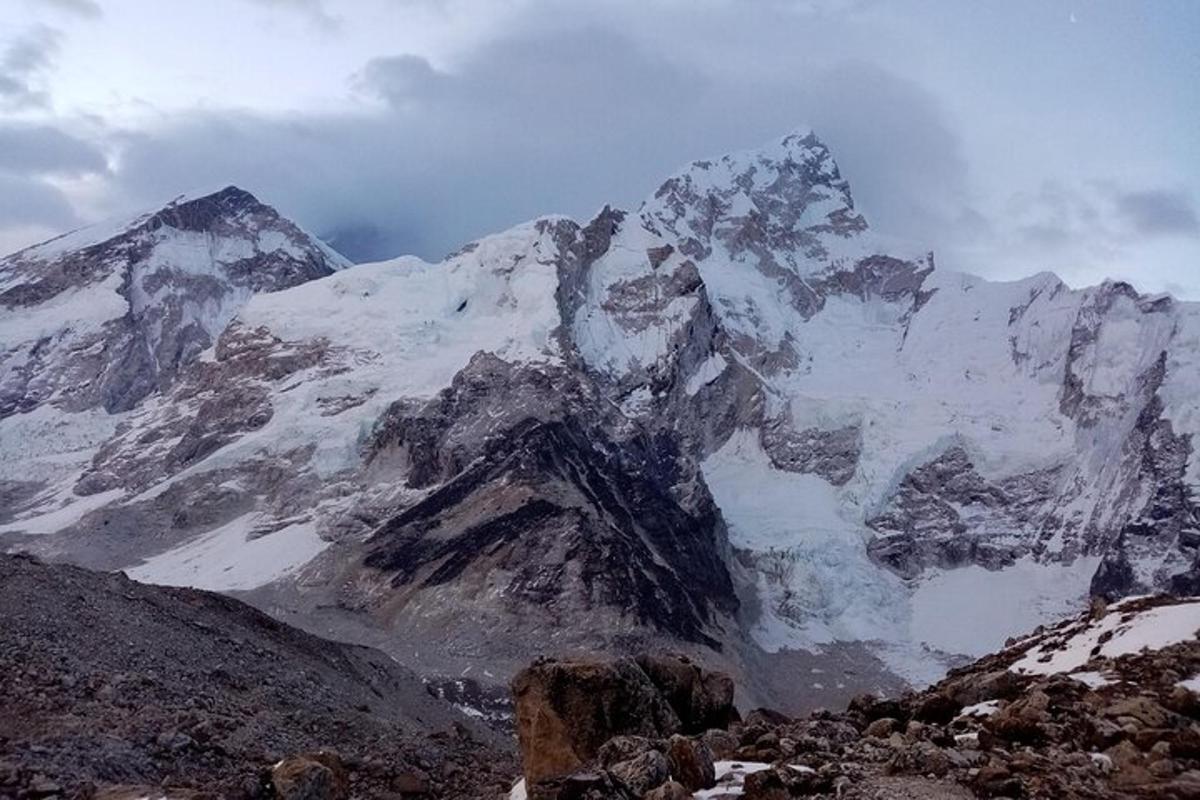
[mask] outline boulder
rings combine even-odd
[[[814,770],[800,767],[778,765],[767,769],[755,772],[746,776],[743,789],[743,800],[789,800],[794,797],[813,795],[828,791],[832,786],[832,782]]]
[[[551,777],[532,784],[527,783],[527,800],[638,800],[637,796],[615,777],[604,771],[594,772],[582,771],[576,773]]]
[[[681,784],[692,791],[698,791],[710,788],[715,785],[715,768],[712,754],[707,745],[702,739],[694,739],[674,734],[667,743],[667,759],[672,777]]]
[[[868,725],[863,732],[865,736],[875,738],[886,738],[896,731],[899,727],[897,720],[887,717],[882,717],[875,720]],[[921,724],[920,723],[910,723],[910,727]]]
[[[342,800],[350,795],[348,775],[339,757],[330,751],[319,751],[283,759],[271,769],[271,784],[276,797],[282,800]]]
[[[951,697],[940,692],[934,692],[923,697],[914,704],[912,717],[920,722],[936,724],[946,724],[952,721],[961,711],[962,706]]]
[[[999,669],[981,673],[969,673],[956,676],[945,682],[942,690],[961,706],[969,706],[991,700],[1012,700],[1020,694],[1022,684],[1028,682],[1028,678],[1024,678],[1008,669]]]
[[[908,715],[902,704],[894,699],[884,699],[874,694],[864,693],[854,697],[850,702],[848,708],[849,712],[860,714],[867,723],[883,717],[888,717],[905,723],[908,719]]]
[[[609,767],[616,763],[633,759],[651,750],[664,751],[665,743],[661,740],[648,738],[644,736],[620,735],[610,739],[600,747],[596,759],[601,766]]]
[[[685,657],[668,655],[644,654],[637,658],[637,663],[663,695],[680,720],[682,733],[697,734],[711,728],[725,729],[738,718],[734,703],[735,684],[727,673],[702,669]]]
[[[688,791],[686,788],[677,782],[670,780],[657,788],[647,793],[643,796],[643,800],[691,800],[693,796],[692,792]]]
[[[1152,728],[1163,728],[1173,721],[1173,714],[1152,699],[1144,696],[1136,696],[1123,699],[1109,705],[1101,712],[1106,716],[1112,718],[1130,717],[1137,720],[1141,725]]]
[[[1046,736],[1046,725],[1050,720],[1049,708],[1050,700],[1048,695],[1036,688],[986,719],[985,726],[998,737],[1023,744],[1032,744],[1044,740]]]
[[[610,773],[618,779],[637,796],[641,796],[666,782],[671,775],[667,757],[661,752],[652,749],[630,759],[613,764],[609,769]]]
[[[511,684],[514,699],[517,733],[527,785],[532,786],[548,778],[570,775],[596,757],[602,745],[614,736],[631,735],[663,738],[680,730],[679,718],[643,670],[629,658],[608,662],[540,660],[516,675]]]
[[[715,760],[726,760],[732,758],[739,745],[739,739],[727,730],[711,729],[702,734],[703,741],[707,744]]]
[[[885,768],[889,774],[907,774],[945,776],[955,764],[949,752],[931,743],[922,741],[908,745],[894,755]]]
[[[778,769],[772,768],[747,775],[745,779],[742,794],[743,800],[790,800],[791,793],[784,781],[784,777]]]

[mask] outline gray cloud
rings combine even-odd
[[[880,223],[918,238],[948,223],[946,213],[960,214],[967,172],[960,144],[928,92],[882,68],[857,63],[764,81],[717,73],[666,57],[622,34],[592,26],[527,29],[481,48],[451,71],[438,71],[422,58],[405,54],[371,60],[352,80],[358,90],[386,101],[386,109],[367,115],[307,115],[278,120],[245,113],[193,114],[152,132],[139,132],[123,141],[119,182],[132,203],[153,202],[207,180],[245,184],[319,232],[332,235],[356,258],[381,258],[408,252],[437,258],[469,239],[547,212],[588,217],[606,202],[632,206],[686,161],[762,144],[803,123],[813,124],[847,166],[860,204]]]
[[[7,172],[12,174],[76,176],[106,172],[107,168],[105,156],[97,146],[48,125],[0,124],[0,172]]]
[[[943,266],[1004,278],[1052,268],[1074,283],[1094,283],[1106,273],[1154,281],[1190,270],[1199,240],[1194,202],[1161,176],[1179,175],[1179,185],[1194,190],[1182,136],[1172,165],[1168,140],[1145,130],[1131,143],[1107,115],[1122,91],[1081,65],[1080,53],[1061,47],[1065,21],[1032,0],[1014,0],[1020,8],[991,15],[1003,35],[979,25],[979,15],[951,0],[885,4],[869,0],[773,0],[764,3],[706,2],[703,14],[681,13],[684,3],[622,0],[593,4],[530,0],[483,24],[471,16],[485,0],[391,0],[466,30],[470,53],[432,42],[433,62],[415,54],[362,52],[362,66],[345,80],[355,111],[259,114],[247,108],[173,111],[121,132],[103,120],[77,121],[95,131],[115,167],[86,187],[108,186],[111,193],[101,203],[109,212],[143,208],[186,192],[236,182],[362,260],[412,252],[434,259],[470,239],[541,214],[559,212],[585,220],[606,202],[631,208],[684,162],[764,143],[800,124],[811,124],[834,151],[859,205],[877,231],[935,249]],[[333,32],[330,47],[348,45],[361,31],[331,15],[353,6],[311,0],[242,0]],[[60,174],[97,168],[95,155],[64,141],[59,148],[8,157]],[[1088,47],[1103,46],[1103,65],[1138,63],[1161,70],[1164,66],[1099,35],[1097,26]],[[1034,41],[1026,64],[995,44],[1016,30]],[[1174,107],[1138,109],[1171,131]],[[37,94],[48,57],[19,83]],[[1060,103],[1067,90],[1079,106]],[[1105,23],[1115,30],[1125,11]]]
[[[427,59],[417,55],[406,54],[402,55],[371,59],[352,82],[359,89],[377,96],[395,108],[402,109],[414,102],[426,101],[434,97],[436,92],[452,82],[449,76],[434,69]]]
[[[1119,193],[1115,199],[1118,212],[1137,232],[1147,236],[1166,235],[1200,235],[1200,218],[1190,197],[1182,191],[1160,190],[1131,191]]]
[[[38,0],[43,4],[71,14],[90,19],[99,19],[103,14],[102,9],[96,0]]]
[[[50,66],[60,47],[61,37],[60,31],[39,24],[25,33],[11,40],[0,54],[0,105],[13,109],[20,109],[48,105],[49,97],[40,86],[41,76]]]
[[[17,226],[36,225],[51,229],[64,230],[77,226],[80,222],[71,205],[61,191],[37,179],[0,173],[0,219],[5,221],[6,226]]]
[[[299,13],[307,18],[316,28],[329,32],[336,31],[341,25],[341,20],[328,12],[325,7],[323,0],[248,0],[248,2],[261,6]]]

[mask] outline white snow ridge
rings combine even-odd
[[[119,223],[76,233],[0,260],[0,528],[5,545],[124,570],[141,580],[238,592],[301,616],[336,607],[345,637],[378,638],[417,666],[490,668],[488,646],[601,648],[640,637],[702,652],[748,670],[796,656],[825,667],[852,651],[890,679],[931,681],[960,659],[999,649],[1009,637],[1082,609],[1090,595],[1115,597],[1200,587],[1200,307],[1113,283],[1075,291],[1049,273],[1001,283],[938,268],[929,252],[874,235],[826,146],[807,128],[753,150],[688,164],[632,211],[606,209],[588,222],[548,216],[475,241],[436,265],[410,256],[354,267],[268,207],[234,187]],[[1119,614],[1029,650],[1017,670],[1076,673],[1094,646],[1110,656],[1195,633],[1191,604],[1160,608],[1145,626],[1125,627]],[[863,688],[849,667],[819,682],[831,702]]]

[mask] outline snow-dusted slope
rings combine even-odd
[[[1200,524],[1193,438],[1200,423],[1200,308],[1115,283],[1074,291],[1050,274],[1002,284],[935,269],[932,255],[879,240],[866,226],[829,152],[811,132],[801,130],[759,150],[691,164],[630,213],[607,208],[584,226],[566,218],[545,218],[469,245],[438,265],[408,258],[357,267],[252,299],[205,300],[178,284],[179,318],[193,321],[216,342],[118,420],[92,406],[54,405],[81,423],[67,430],[38,406],[4,420],[6,430],[88,454],[59,500],[15,514],[7,529],[37,536],[24,545],[161,580],[269,592],[272,601],[329,622],[329,607],[371,618],[383,646],[408,647],[436,663],[438,646],[470,665],[502,640],[514,648],[604,645],[658,634],[739,651],[819,650],[861,641],[905,676],[928,679],[954,654],[983,654],[1018,632],[1073,609],[1089,592],[1120,595],[1152,588],[1196,589]],[[40,324],[54,330],[56,295],[39,299]],[[10,435],[2,453],[13,464],[26,457]],[[107,272],[88,290],[107,298]],[[164,341],[151,321],[146,341]],[[402,626],[413,641],[388,638]]]
[[[64,491],[71,501],[70,488],[99,446],[117,430],[122,414],[136,408],[146,396],[172,387],[177,375],[210,346],[252,294],[286,288],[349,266],[347,261],[242,190],[231,187],[199,198],[181,197],[161,209],[127,221],[84,228],[0,260],[0,500],[0,519],[55,507]],[[77,520],[82,510],[77,508],[30,525],[30,530],[51,531]],[[95,495],[74,506],[94,507]]]

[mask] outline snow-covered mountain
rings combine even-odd
[[[925,681],[957,654],[984,654],[1012,635],[1073,609],[1090,592],[1114,596],[1156,588],[1195,591],[1200,527],[1193,437],[1200,425],[1200,307],[1115,284],[1074,291],[1050,274],[1002,284],[934,268],[933,255],[881,240],[870,231],[825,145],[803,130],[759,150],[689,164],[632,213],[606,208],[588,223],[546,217],[470,244],[437,265],[409,257],[352,267],[236,189],[169,208],[100,243],[62,239],[2,261],[4,353],[0,378],[6,413],[0,421],[0,529],[13,545],[159,582],[235,591],[312,628],[370,641],[415,663],[446,670],[509,670],[534,649],[617,648],[664,639],[730,665],[769,693],[771,664],[812,664],[815,692],[849,693],[890,673]],[[138,353],[137,383],[116,367],[95,368],[87,350]],[[193,231],[180,211],[193,203],[233,223]],[[68,314],[90,319],[110,299],[122,326],[67,321]],[[162,271],[176,276],[165,292],[148,285]]]
[[[93,456],[146,397],[166,392],[215,340],[253,293],[281,290],[347,267],[350,263],[243,190],[232,187],[198,198],[180,197],[163,208],[131,220],[88,227],[6,257],[0,261],[0,520],[66,505],[66,515],[43,518],[32,530],[53,531],[102,499],[73,487]]]

